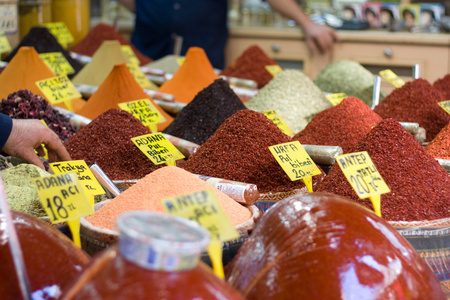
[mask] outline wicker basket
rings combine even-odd
[[[93,255],[105,249],[114,244],[118,241],[119,233],[116,231],[108,229],[102,229],[94,226],[83,217],[81,220],[81,226],[80,233],[82,249],[86,251],[89,255]],[[248,236],[248,231],[252,229],[254,224],[254,219],[258,217],[260,214],[259,210],[254,205],[246,207],[252,212],[252,218],[242,224],[235,226],[240,235],[238,239],[224,243],[223,250],[223,257],[224,265],[232,259],[244,241]],[[95,210],[97,210],[111,200],[106,200],[95,205]],[[202,259],[208,263],[210,259],[203,254]]]
[[[450,299],[450,218],[444,218],[446,219],[441,219],[429,221],[401,222],[389,221],[389,224],[395,228],[415,249],[426,262],[438,278],[447,297]]]

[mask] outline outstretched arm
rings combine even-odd
[[[311,21],[307,15],[305,15],[299,5],[293,0],[266,0],[272,8],[286,17],[295,21],[302,27],[305,34],[305,38],[308,46],[313,54],[324,53],[330,50],[335,42],[339,40],[339,38],[335,30],[328,26],[317,24]]]

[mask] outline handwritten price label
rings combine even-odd
[[[54,174],[63,174],[67,173],[76,172],[78,179],[82,185],[86,194],[97,195],[101,195],[105,193],[104,189],[97,180],[92,172],[89,168],[84,160],[73,160],[75,161],[70,161],[50,163],[50,167]]]
[[[219,202],[213,189],[208,189],[202,191],[173,197],[162,200],[162,203],[167,213],[193,220],[199,223],[209,231],[211,235],[211,239],[223,242],[239,238],[239,234],[232,225]]]
[[[4,31],[0,31],[0,53],[6,53],[11,51],[12,49],[8,39]]]
[[[51,23],[45,23],[43,24],[57,40],[63,47],[67,47],[67,45],[74,42],[74,39],[70,31],[64,22],[53,22]]]
[[[330,94],[325,96],[333,106],[335,106],[341,103],[344,99],[348,97],[348,95],[344,93],[333,93],[335,94]]]
[[[388,69],[378,72],[378,73],[395,87],[398,88],[402,87],[405,83],[402,79],[395,74],[392,70]]]
[[[136,146],[156,165],[166,163],[170,165],[174,165],[176,160],[185,158],[185,156],[168,140],[165,137],[162,133],[154,133],[131,138],[131,139]]]
[[[141,99],[139,100],[131,101],[129,102],[119,103],[119,107],[124,110],[130,113],[142,122],[145,126],[149,126],[156,123],[162,123],[166,121],[164,117],[155,106],[151,102],[149,99]]]
[[[270,74],[274,77],[278,74],[284,71],[283,70],[279,65],[266,65],[265,68]]]
[[[375,212],[381,217],[380,204],[380,194],[390,193],[390,190],[376,168],[367,152],[363,150],[363,152],[350,153],[339,156],[336,159],[342,171],[350,184],[360,199],[366,198],[370,198],[374,206]]]
[[[445,111],[449,114],[450,114],[450,100],[445,100],[447,101],[438,102],[438,105]]]
[[[67,173],[63,174],[55,175],[34,179],[34,183],[38,195],[43,207],[53,224],[72,220],[76,220],[80,218],[95,213],[85,194],[83,188],[78,179],[76,173]]]
[[[309,192],[312,192],[312,184],[311,177],[322,173],[298,141],[290,142],[271,146],[269,146],[269,149],[272,154],[284,171],[289,177],[291,181],[295,181],[301,179],[303,180]]]
[[[61,75],[63,76],[58,76],[42,80],[36,82],[36,84],[51,104],[55,104],[63,102],[72,100],[77,98],[81,98],[81,95],[66,75]]]
[[[285,134],[289,136],[293,136],[295,134],[294,133],[288,125],[282,118],[278,113],[276,110],[268,110],[266,111],[262,111],[263,114],[269,119],[276,124],[279,129]]]
[[[60,52],[51,52],[47,53],[43,53],[39,54],[39,55],[46,65],[57,75],[68,75],[73,74],[76,72],[73,68],[62,53]]]

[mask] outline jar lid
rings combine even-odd
[[[194,268],[198,263],[201,252],[205,249],[209,242],[210,238],[208,231],[196,222],[179,217],[161,213],[148,211],[132,211],[120,215],[116,223],[116,225],[120,233],[119,244],[119,252],[126,259],[142,267],[154,270],[173,271],[185,270]]]

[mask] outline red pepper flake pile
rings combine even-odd
[[[446,127],[445,126],[434,139],[427,145],[425,149],[427,150],[429,154],[436,158],[450,160],[450,122]]]
[[[293,137],[294,140],[298,140],[303,144],[323,145],[334,146],[340,146],[343,150],[345,154],[351,151],[359,140],[370,131],[372,127],[378,124],[382,119],[379,115],[374,112],[360,99],[353,97],[348,97],[342,101],[339,105],[329,108],[317,114],[304,129]]]
[[[417,79],[413,81],[408,82],[402,87],[396,89],[383,100],[380,104],[375,107],[374,111],[384,118],[392,118],[400,122],[416,122],[426,130],[426,141],[429,142],[438,134],[440,130],[450,122],[450,117],[437,103],[445,100],[441,92],[433,88],[429,82],[423,79]]]
[[[261,113],[245,109],[237,112],[227,119],[217,130],[181,167],[193,173],[232,180],[256,184],[261,193],[276,192],[284,192],[304,187],[302,180],[291,181],[274,158],[267,147],[281,143],[292,142],[291,138],[282,133],[276,125]],[[313,184],[323,179],[323,175],[313,176]]]
[[[446,100],[450,100],[450,74],[447,74],[446,76],[435,81],[433,85],[434,88],[440,90]]]
[[[152,59],[146,56],[142,53],[124,37],[117,31],[113,27],[106,24],[101,23],[91,29],[87,36],[76,45],[71,51],[80,54],[92,57],[96,51],[105,40],[118,40],[121,45],[130,45],[133,51],[140,62],[140,65],[145,65],[153,61]]]
[[[391,221],[415,221],[432,220],[450,217],[450,175],[439,164],[400,124],[392,119],[387,119],[382,121],[360,140],[352,152],[367,151],[379,172],[392,192],[381,195],[381,212],[384,219]],[[368,208],[373,209],[370,199],[360,199],[353,190],[339,167],[336,163],[322,182],[316,188],[316,192],[328,192],[344,196],[354,200]]]
[[[87,126],[83,128],[68,141],[65,145],[73,160],[85,160],[88,165],[96,162],[112,180],[120,180],[139,179],[164,165],[154,165],[134,144],[130,138],[150,133],[149,129],[143,125],[140,121],[129,113],[119,109],[110,109],[105,112],[96,118]]]
[[[243,52],[239,58],[235,61],[227,68],[222,71],[221,75],[231,76],[234,77],[255,80],[258,84],[258,88],[261,88],[269,82],[273,77],[265,68],[265,66],[270,65],[279,65],[276,62],[268,57],[261,48],[256,45],[253,45]]]

